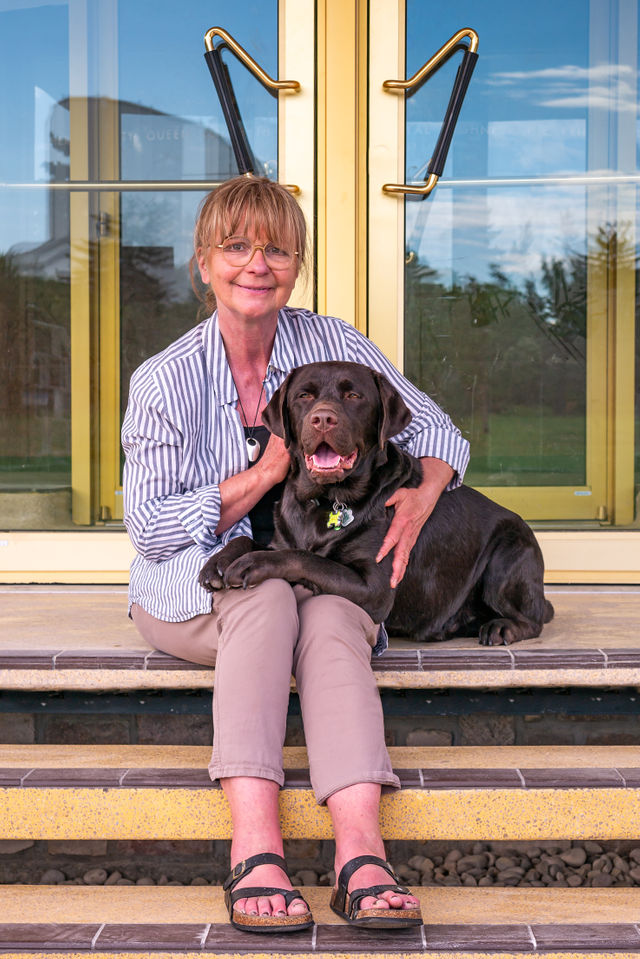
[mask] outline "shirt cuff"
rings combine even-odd
[[[221,498],[219,486],[215,485],[194,491],[194,497],[190,504],[182,511],[179,518],[183,527],[193,540],[206,551],[209,552],[220,543],[220,538],[216,535],[215,530],[220,518],[221,504]]]
[[[462,483],[469,460],[469,442],[458,434],[447,431],[433,430],[426,430],[413,436],[406,448],[415,458],[432,457],[442,460],[452,467],[455,475],[445,489],[450,490],[457,488]]]

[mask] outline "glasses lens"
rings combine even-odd
[[[252,244],[248,238],[234,236],[226,239],[221,246],[224,256],[229,263],[238,266],[246,265],[251,259],[255,249],[261,249],[268,267],[276,270],[288,268],[293,260],[293,254],[270,242],[263,246]]]
[[[252,249],[252,245],[247,238],[239,237],[231,237],[226,239],[222,245],[222,250],[225,257],[229,262],[239,265],[248,262],[251,256]]]
[[[292,257],[291,253],[272,243],[267,243],[264,249],[264,254],[267,264],[275,269],[281,269],[286,267],[291,264]]]

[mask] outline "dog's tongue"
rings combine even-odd
[[[327,468],[338,467],[341,461],[341,456],[337,453],[326,443],[321,443],[313,455],[312,459],[317,467],[327,469]]]

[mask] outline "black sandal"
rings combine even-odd
[[[372,855],[363,855],[348,861],[342,869],[338,878],[337,887],[333,889],[330,904],[332,910],[348,922],[355,925],[379,928],[406,928],[421,925],[423,921],[419,905],[409,909],[397,909],[390,907],[386,909],[371,907],[362,910],[359,905],[363,898],[373,896],[378,897],[381,892],[392,891],[402,895],[411,895],[410,890],[401,885],[391,866],[384,860]],[[372,864],[380,866],[393,878],[394,883],[377,885],[348,892],[348,884],[355,871],[365,864]]]
[[[235,891],[237,883],[257,866],[264,864],[276,864],[286,873],[287,869],[286,862],[283,857],[272,853],[262,853],[242,861],[235,866],[223,884],[226,905],[232,925],[242,931],[271,933],[301,931],[313,925],[313,918],[307,904],[298,889],[289,890],[276,887],[244,887]],[[274,916],[250,915],[234,911],[233,906],[237,900],[258,897],[270,897],[277,894],[283,894],[287,908],[294,899],[301,899],[307,907],[307,912],[295,915]]]

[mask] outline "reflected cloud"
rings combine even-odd
[[[500,88],[513,98],[529,100],[539,106],[562,109],[570,108],[589,109],[601,109],[619,112],[636,112],[637,106],[636,97],[637,71],[628,64],[603,64],[587,67],[570,64],[555,67],[526,71],[513,71],[494,74],[487,79],[487,85],[496,88]]]

